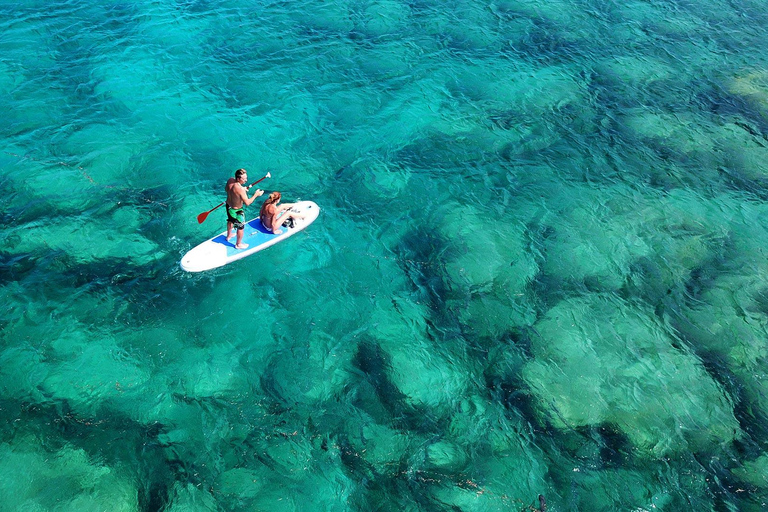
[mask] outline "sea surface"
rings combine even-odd
[[[134,512],[282,511],[756,511],[768,508],[768,10],[765,0],[421,0],[171,1],[1,0],[0,16],[0,511]],[[317,221],[295,237],[228,266],[201,274],[181,271],[179,261],[188,250],[226,228],[221,207],[200,224],[195,218],[224,200],[223,184],[241,166],[267,191],[281,190],[285,201],[314,200],[322,210]]]

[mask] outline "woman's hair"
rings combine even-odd
[[[281,199],[281,193],[277,191],[273,191],[269,196],[262,205],[260,209],[260,218],[264,218],[265,211],[268,206],[274,204]]]

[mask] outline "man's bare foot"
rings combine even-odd
[[[273,231],[273,234],[278,235],[278,234],[282,234],[282,230],[276,230],[278,231]]]
[[[228,240],[234,236],[236,234],[232,233],[229,233],[225,235],[225,238]]]
[[[240,244],[235,245],[235,248],[238,249],[245,249],[249,247],[249,244],[240,243]]]

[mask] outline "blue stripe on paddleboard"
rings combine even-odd
[[[276,235],[271,232],[266,230],[259,219],[257,218],[246,223],[242,242],[250,245],[246,250],[254,248],[265,243],[287,232],[287,228],[281,227],[283,233]],[[213,242],[227,246],[227,258],[236,254],[242,253],[244,251],[235,248],[236,234],[228,241],[223,234],[212,239]]]

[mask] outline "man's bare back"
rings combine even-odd
[[[233,208],[241,208],[245,198],[247,201],[247,195],[245,187],[240,182],[234,178],[230,178],[226,184],[225,189],[227,196],[227,204]]]

